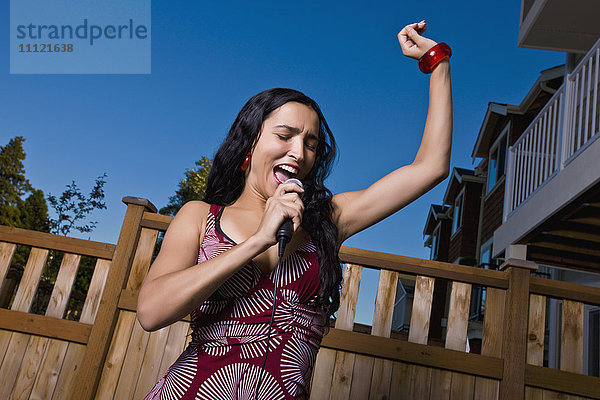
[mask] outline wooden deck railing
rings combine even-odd
[[[563,84],[540,111],[514,144],[509,147],[507,166],[507,177],[504,204],[503,222],[504,222],[544,184],[561,171],[589,145],[598,138],[600,131],[600,38],[579,62],[573,71],[567,74]]]
[[[313,374],[311,399],[532,399],[561,398],[566,394],[600,399],[600,378],[583,375],[583,304],[600,305],[600,289],[533,277],[529,273],[537,267],[534,263],[509,258],[500,272],[351,248],[342,247],[340,257],[345,266],[341,303],[334,326],[323,340]],[[149,267],[158,232],[166,230],[172,218],[156,214],[156,208],[146,199],[124,198],[128,207],[117,246],[0,226],[0,278],[4,279],[17,244],[31,246],[31,252],[10,309],[0,309],[0,399],[142,399],[189,343],[189,317],[153,333],[144,331],[135,316],[137,294]],[[399,275],[415,275],[415,288],[410,329],[407,340],[393,338],[390,325]],[[562,322],[560,370],[543,367],[546,297],[562,300]],[[354,318],[363,268],[380,269],[375,310],[370,334],[354,331]],[[96,266],[79,322],[62,319],[81,255],[96,257]],[[433,290],[437,279],[449,280],[452,285],[446,331],[443,347],[428,340]],[[487,287],[486,306],[481,354],[466,353],[469,305],[472,285]],[[45,315],[31,314],[30,308],[49,249],[65,253]]]

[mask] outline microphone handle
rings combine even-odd
[[[276,238],[279,243],[279,256],[283,256],[285,249],[285,247],[290,240],[293,234],[293,223],[290,218],[286,218],[278,230],[276,236]]]
[[[283,258],[285,247],[290,240],[293,234],[293,224],[291,218],[286,218],[278,230],[276,236],[276,238],[279,243],[279,256]],[[303,189],[303,185],[300,180],[293,178],[288,178],[285,183],[294,183]]]

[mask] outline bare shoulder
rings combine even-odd
[[[183,205],[180,211],[185,210],[185,212],[201,212],[208,211],[210,207],[211,206],[207,203],[203,201],[199,200],[192,200],[194,201],[189,201]]]
[[[206,223],[206,217],[210,206],[202,201],[192,201],[183,205],[177,213],[169,225],[165,234],[159,253],[150,269],[147,279],[150,280],[162,275],[189,267],[196,263],[199,247],[204,235]]]
[[[184,204],[175,216],[171,224],[175,224],[178,228],[182,228],[185,226],[184,231],[189,234],[192,229],[199,240],[199,245],[202,241],[205,230],[207,217],[210,207],[210,206],[207,202],[197,200],[199,201],[190,201]]]
[[[176,218],[183,219],[183,218],[187,219],[195,217],[199,217],[205,220],[210,207],[208,203],[198,200],[190,201],[184,204],[174,217]]]
[[[164,248],[166,253],[170,250],[181,251],[184,247],[188,252],[197,250],[203,238],[206,225],[206,220],[210,205],[202,201],[191,201],[184,204],[177,213],[169,225],[165,235],[161,252]]]

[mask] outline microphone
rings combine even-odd
[[[279,257],[282,258],[285,251],[285,247],[290,240],[293,234],[293,224],[291,218],[286,218],[278,230],[276,236],[276,238],[279,244]],[[285,183],[294,183],[303,188],[302,182],[294,178],[290,178],[285,181]]]
[[[273,305],[267,338],[265,354],[261,371],[260,372],[258,382],[255,391],[255,399],[257,398],[262,380],[263,373],[265,369],[267,358],[269,351],[269,343],[276,305],[279,270],[283,257],[286,245],[290,241],[293,234],[293,223],[291,218],[286,218],[277,231],[276,238],[279,244],[279,258],[275,272],[275,276],[273,294]],[[302,182],[294,178],[290,178],[283,183],[294,183],[303,188]]]

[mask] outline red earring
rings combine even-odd
[[[245,158],[240,168],[241,171],[246,171],[248,168],[250,163],[251,157],[251,153],[248,153]]]

